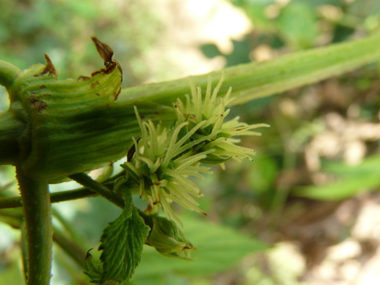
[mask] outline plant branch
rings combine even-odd
[[[237,97],[230,105],[242,104],[255,99],[271,95],[316,82],[350,71],[380,59],[380,33],[360,39],[299,52],[287,55],[265,62],[244,64],[227,68],[222,71],[218,71],[207,74],[192,77],[193,81],[205,91],[209,74],[215,86],[224,71],[225,80],[220,90],[220,94],[226,93],[229,87],[233,87],[231,97]],[[122,105],[124,101],[132,101],[142,102],[146,100],[170,106],[177,96],[182,98],[189,90],[189,82],[188,78],[165,82],[143,85],[122,90],[117,103]]]
[[[0,85],[1,85],[8,89],[12,84],[17,75],[21,70],[13,65],[9,63],[2,60],[0,60]]]
[[[84,173],[80,173],[72,175],[68,177],[77,182],[83,186],[97,193],[105,198],[122,209],[124,208],[124,202],[122,198],[104,186],[100,183],[92,179],[91,177]]]
[[[67,191],[64,191],[51,194],[51,202],[54,203],[62,202],[67,201],[78,199],[93,197],[97,197],[99,195],[92,190],[84,188],[86,189],[79,189]]]
[[[89,189],[75,189],[77,190],[64,191],[50,194],[50,199],[51,203],[55,203],[68,201],[78,199],[93,197],[97,197],[99,195],[96,193]],[[22,201],[21,197],[8,197],[4,198],[0,198],[0,209],[14,208],[21,207],[22,207]]]
[[[177,96],[183,98],[189,91],[189,82],[188,78],[159,83],[143,85],[125,89],[117,97],[121,81],[122,75],[118,67],[110,73],[98,72],[86,81],[78,80],[58,81],[52,76],[33,77],[32,73],[41,74],[46,66],[32,67],[30,77],[17,78],[11,89],[14,98],[12,112],[22,117],[26,114],[21,106],[27,107],[29,117],[24,118],[28,123],[28,131],[24,132],[25,126],[9,115],[4,119],[0,118],[0,165],[11,164],[19,157],[18,144],[21,132],[23,140],[19,145],[24,155],[20,162],[28,176],[40,179],[57,179],[81,172],[101,167],[126,155],[128,147],[132,145],[131,138],[139,136],[139,129],[133,108],[134,104],[146,118],[170,122],[176,116],[171,107]],[[223,72],[225,77],[220,93],[225,93],[229,87],[233,87],[231,96],[236,98],[231,105],[242,104],[252,100],[288,90],[341,74],[372,62],[378,61],[380,57],[380,33],[361,39],[295,53],[260,63],[253,63],[231,67],[224,70],[193,77],[194,82],[205,90],[209,75],[215,87]],[[3,65],[1,84],[9,85],[10,79],[18,73],[9,65]],[[47,94],[55,94],[56,90],[66,91],[59,96],[47,96]],[[76,96],[72,95],[83,87],[89,92],[82,92]],[[25,90],[28,86],[28,96],[21,96]],[[63,100],[66,95],[71,99]],[[101,97],[94,94],[103,94]]]
[[[27,285],[47,285],[50,283],[51,273],[52,251],[52,238],[53,234],[51,217],[50,198],[49,190],[47,181],[39,180],[34,180],[24,175],[23,171],[20,167],[16,167],[16,172],[21,194],[26,228],[27,254],[27,261],[28,265],[27,280]]]

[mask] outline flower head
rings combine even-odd
[[[174,202],[188,209],[204,214],[198,207],[199,203],[193,198],[202,196],[199,187],[188,178],[192,176],[204,179],[203,174],[211,173],[209,168],[200,164],[222,164],[231,158],[239,160],[243,158],[249,158],[255,154],[255,150],[235,145],[241,141],[234,137],[245,135],[261,135],[251,130],[260,127],[269,126],[265,124],[250,125],[239,122],[239,116],[226,122],[224,121],[230,110],[225,106],[233,100],[229,98],[231,93],[231,87],[225,96],[218,99],[217,94],[223,80],[223,76],[211,95],[211,80],[209,80],[206,92],[203,99],[201,88],[196,88],[191,80],[191,98],[186,94],[186,105],[178,97],[174,106],[177,116],[177,122],[170,128],[164,128],[160,124],[156,125],[150,120],[143,122],[136,107],[135,112],[141,131],[141,136],[139,140],[134,139],[134,147],[135,151],[132,158],[123,165],[129,174],[129,186],[138,187],[141,197],[149,203],[148,211],[155,212],[162,206],[169,220],[173,218],[180,223],[169,203]]]
[[[139,187],[140,195],[151,206],[151,210],[155,211],[161,205],[164,209],[166,214],[169,219],[173,218],[180,223],[169,204],[173,201],[188,209],[204,214],[198,207],[198,204],[193,197],[200,197],[202,194],[198,186],[187,177],[194,176],[204,179],[201,173],[210,173],[209,167],[199,166],[201,160],[206,158],[207,154],[214,152],[213,148],[203,152],[194,152],[193,145],[189,145],[185,143],[187,137],[191,137],[192,131],[183,137],[179,137],[179,132],[189,123],[185,122],[170,130],[161,127],[161,125],[155,126],[152,121],[142,122],[141,118],[136,108],[134,109],[140,125],[142,136],[139,141],[134,140],[136,150],[132,160],[126,162],[123,166],[128,172]]]
[[[213,92],[211,94],[211,79],[209,78],[206,92],[203,99],[201,87],[196,88],[193,82],[190,79],[191,91],[191,98],[186,94],[186,105],[178,98],[174,106],[176,110],[178,119],[178,123],[185,122],[189,122],[188,128],[191,129],[202,123],[192,137],[195,140],[202,140],[205,142],[200,151],[214,149],[215,151],[207,155],[207,157],[200,162],[208,164],[219,164],[223,165],[224,162],[232,158],[238,160],[245,158],[249,159],[256,153],[254,150],[235,145],[241,141],[235,137],[240,136],[245,136],[250,135],[259,136],[262,134],[251,130],[261,127],[270,127],[266,124],[259,124],[249,125],[239,121],[239,117],[235,117],[234,119],[227,121],[225,119],[231,110],[225,107],[235,99],[229,97],[233,88],[229,88],[225,96],[217,99],[217,94],[222,84],[224,77],[224,73],[222,76]]]

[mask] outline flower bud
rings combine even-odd
[[[149,223],[151,230],[149,235],[145,243],[155,248],[158,252],[166,256],[180,258],[190,260],[190,250],[195,250],[194,246],[188,241],[185,235],[179,228],[176,223],[165,218],[157,216],[158,215],[146,216],[142,218],[144,218],[146,222],[149,218]]]

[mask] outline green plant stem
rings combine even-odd
[[[8,89],[12,84],[17,75],[21,70],[13,65],[9,63],[2,60],[0,60],[0,85],[1,85]]]
[[[21,95],[25,90],[25,85],[12,86],[14,99],[22,96],[24,105],[29,107],[34,119],[26,118],[30,128],[24,133],[25,126],[10,115],[0,120],[0,164],[12,164],[19,155],[17,146],[20,141],[16,139],[21,132],[24,140],[19,145],[24,155],[22,161],[25,172],[31,177],[42,179],[57,179],[88,170],[98,168],[123,157],[132,143],[131,138],[139,135],[139,127],[133,111],[133,105],[137,106],[141,114],[148,118],[171,121],[175,116],[171,109],[162,105],[171,106],[176,97],[183,98],[189,91],[189,79],[185,78],[166,82],[138,86],[122,90],[116,101],[102,101],[101,97],[95,96],[90,92],[85,96],[86,100],[73,103],[74,98],[70,92],[70,100],[64,100],[59,96],[43,96],[48,88],[40,88],[42,78],[35,79],[33,94],[28,93],[28,99]],[[193,77],[193,81],[205,91],[209,75],[214,87],[224,71],[225,80],[218,94],[224,94],[229,87],[233,87],[231,96],[236,98],[230,105],[242,104],[252,100],[288,90],[344,73],[380,59],[380,33],[361,39],[295,53],[264,62],[246,64],[227,68],[223,71],[219,71]],[[17,69],[3,62],[0,66],[1,84],[8,86],[17,73]],[[56,81],[50,76],[46,76],[47,87],[52,88],[49,94],[53,94],[61,88],[62,82]],[[45,98],[30,105],[31,95]],[[17,104],[13,104],[13,111],[22,116],[25,109],[17,109]],[[114,85],[106,82],[101,87],[104,92]],[[114,79],[120,80],[120,74],[116,74]],[[78,86],[83,83],[74,83]],[[74,92],[77,88],[69,91]]]
[[[22,257],[23,271],[25,279],[25,283],[27,282],[27,278],[29,270],[28,258],[28,254],[27,237],[26,226],[24,220],[22,223],[21,221],[19,228],[21,232],[21,249]]]
[[[91,177],[84,173],[80,173],[72,175],[68,177],[85,187],[97,193],[108,200],[122,209],[124,208],[124,202],[122,198],[104,186],[100,183],[92,179]]]
[[[55,203],[68,201],[72,200],[85,198],[92,197],[96,197],[100,194],[98,194],[89,189],[79,189],[75,190],[65,191],[50,194],[50,199],[51,203]],[[21,207],[22,207],[22,201],[21,197],[8,197],[4,198],[0,198],[0,209],[14,208]]]
[[[66,237],[60,230],[55,227],[52,228],[54,229],[53,240],[83,269],[85,269],[85,265],[84,263],[86,255],[86,251],[83,250],[80,245],[73,240]],[[10,214],[0,210],[0,221],[6,223],[15,229],[19,229],[23,227],[22,217],[17,214]]]
[[[98,197],[99,194],[87,188],[77,189],[67,191],[63,191],[50,194],[50,199],[51,203],[56,203],[68,201],[85,198]],[[0,209],[17,208],[22,206],[22,201],[21,197],[0,197]],[[120,173],[102,183],[106,185],[112,185],[114,180],[118,177],[124,175],[122,171]]]
[[[7,224],[13,228],[16,229],[20,229],[20,228],[22,224],[22,216],[10,214],[4,211],[0,211],[0,221]]]
[[[0,165],[14,165],[18,156],[20,151],[19,147],[18,140],[25,128],[26,124],[16,118],[13,113],[9,112],[0,113]]]
[[[229,87],[233,86],[231,96],[236,98],[230,105],[243,104],[252,100],[320,81],[355,69],[366,64],[379,60],[380,56],[380,33],[357,40],[354,40],[319,48],[296,52],[265,62],[244,64],[227,68],[223,71],[218,71],[207,74],[191,77],[197,86],[201,86],[202,90],[206,90],[208,76],[210,75],[213,82],[214,87],[224,71],[225,80],[218,94],[226,93]],[[188,78],[185,78],[176,80],[133,87],[122,90],[118,100],[120,104],[124,101],[151,101],[167,105],[171,104],[176,97],[180,97],[189,92],[189,83]]]
[[[98,195],[97,193],[89,189],[78,189],[76,190],[64,191],[51,194],[51,202],[54,203],[67,201],[91,197],[97,197]]]
[[[30,285],[48,285],[50,281],[51,275],[52,249],[52,240],[53,234],[51,216],[50,197],[48,185],[47,181],[38,181],[25,176],[21,168],[16,166],[16,171],[21,193],[26,230],[26,234],[28,263],[27,284]]]

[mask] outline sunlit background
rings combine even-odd
[[[242,144],[256,149],[258,153],[254,161],[226,163],[226,171],[214,167],[214,174],[201,183],[205,195],[200,201],[202,209],[208,213],[207,218],[184,214],[184,231],[198,249],[197,260],[189,263],[161,257],[153,249],[146,247],[142,262],[130,284],[209,285],[213,284],[260,285],[294,284],[357,285],[380,284],[380,168],[380,96],[379,65],[373,64],[339,77],[233,107],[231,117],[238,115],[247,123],[268,123],[273,127],[263,130],[263,136],[243,140]],[[119,0],[89,0],[14,0],[0,2],[0,58],[24,69],[35,63],[44,63],[44,53],[48,54],[59,71],[61,79],[86,75],[103,66],[90,38],[94,35],[111,46],[124,71],[124,87],[166,80],[218,70],[233,65],[270,60],[289,53],[362,37],[380,30],[380,0],[370,0]],[[64,234],[75,240],[84,253],[91,248],[97,248],[102,229],[120,213],[119,209],[99,197],[54,204],[54,223]],[[20,232],[0,222],[0,284],[23,284],[20,248]],[[90,284],[83,271],[59,246],[55,246],[52,284]],[[18,195],[13,167],[0,166],[0,196]],[[6,111],[9,105],[5,90],[0,86],[0,111]],[[78,187],[74,182],[51,186],[51,192]],[[12,216],[12,212],[0,210],[0,220],[6,222]],[[267,243],[271,248],[258,250],[258,241]],[[213,243],[217,238],[225,242]]]

